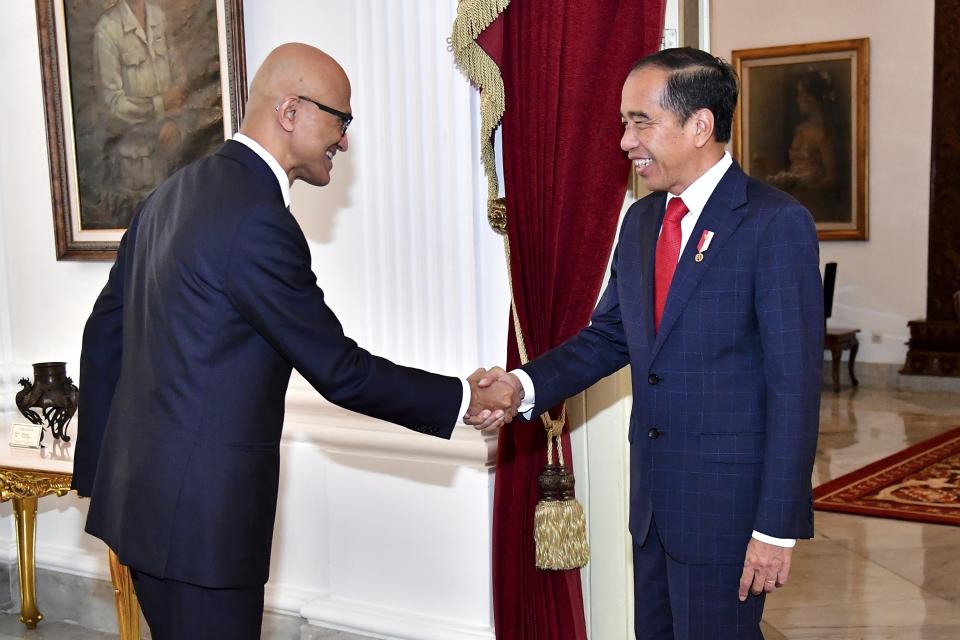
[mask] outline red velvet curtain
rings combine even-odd
[[[531,359],[570,337],[587,324],[602,281],[629,175],[629,164],[618,144],[623,131],[618,114],[622,84],[633,62],[659,47],[663,25],[665,0],[512,0],[505,10],[476,40],[499,66],[504,83],[506,110],[502,120],[504,172],[513,291],[528,355]],[[493,580],[496,633],[498,640],[586,640],[579,571],[536,570],[532,520],[538,496],[536,480],[546,461],[546,438],[540,420],[531,423],[516,422],[501,431],[497,463],[493,532]],[[512,326],[507,368],[520,364]],[[563,445],[570,465],[569,435],[563,434]]]

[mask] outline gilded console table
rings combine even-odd
[[[29,629],[34,629],[43,617],[37,606],[35,584],[35,551],[36,519],[38,499],[47,495],[63,496],[70,492],[73,465],[71,445],[55,440],[47,433],[44,438],[46,446],[42,449],[24,449],[8,446],[10,424],[5,422],[0,427],[0,502],[11,501],[15,518],[21,603],[20,620]],[[110,550],[110,570],[114,587],[121,640],[139,640],[139,608],[127,568],[120,563]]]

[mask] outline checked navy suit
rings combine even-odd
[[[316,283],[306,239],[284,203],[278,179],[265,161],[246,145],[228,140],[217,153],[189,165],[161,184],[139,209],[122,241],[107,284],[96,302],[84,332],[81,368],[83,390],[73,485],[81,495],[91,497],[86,530],[113,548],[122,562],[147,575],[215,589],[257,587],[260,594],[267,579],[277,498],[285,393],[293,367],[334,404],[431,435],[449,438],[458,416],[463,386],[459,379],[399,366],[367,352],[346,336]],[[218,637],[248,637],[220,628]]]
[[[632,205],[623,221],[607,287],[592,316],[591,324],[565,343],[523,366],[535,389],[534,416],[630,363],[634,405],[630,421],[630,528],[637,556],[660,548],[658,565],[635,566],[637,638],[757,638],[763,598],[751,596],[744,606],[737,602],[738,579],[753,530],[778,538],[813,537],[811,474],[817,439],[824,324],[817,235],[810,213],[788,195],[746,176],[734,162],[717,184],[680,256],[657,333],[652,322],[655,249],[665,209],[666,193],[654,193]],[[697,244],[705,229],[715,234],[697,262]],[[661,568],[666,573],[657,587],[650,586]],[[717,606],[728,607],[728,614],[705,611]],[[716,621],[734,619],[731,630]]]

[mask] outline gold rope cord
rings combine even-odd
[[[488,202],[496,200],[499,190],[493,143],[493,134],[503,115],[505,108],[505,91],[499,68],[489,56],[476,42],[476,37],[491,24],[509,4],[510,0],[459,0],[450,41],[456,65],[480,91],[481,133],[481,159],[488,182]]]
[[[560,417],[554,420],[547,410],[539,416],[544,425],[547,436],[547,464],[553,464],[553,453],[554,439],[556,442],[559,465],[564,465],[563,449],[560,437],[562,433],[566,417],[566,407],[564,403]],[[508,263],[508,280],[510,284],[511,296],[511,307],[516,337],[521,364],[525,364],[529,361],[520,325],[516,304],[512,294],[512,279],[509,272],[510,257],[509,242],[508,238],[504,236],[505,251]]]
[[[522,364],[526,364],[529,360],[522,332],[513,289],[509,238],[506,232],[506,218],[505,203],[503,198],[499,198],[491,204],[490,211],[491,225],[495,232],[503,236],[507,268],[508,284],[511,296],[511,310],[520,360]],[[547,442],[548,450],[547,454],[548,464],[553,464],[553,443],[556,438],[559,464],[564,465],[563,451],[560,440],[566,416],[566,407],[564,403],[561,415],[558,419],[553,419],[547,411],[540,415],[547,433]],[[498,224],[494,224],[494,220],[498,220]]]

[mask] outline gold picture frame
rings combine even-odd
[[[827,42],[735,50],[731,61],[740,79],[741,90],[733,128],[733,154],[747,174],[790,193],[811,211],[821,240],[868,240],[868,170],[869,38]]]
[[[139,202],[165,177],[183,165],[210,153],[238,129],[247,95],[242,0],[46,0],[36,0],[57,259],[111,260]]]

